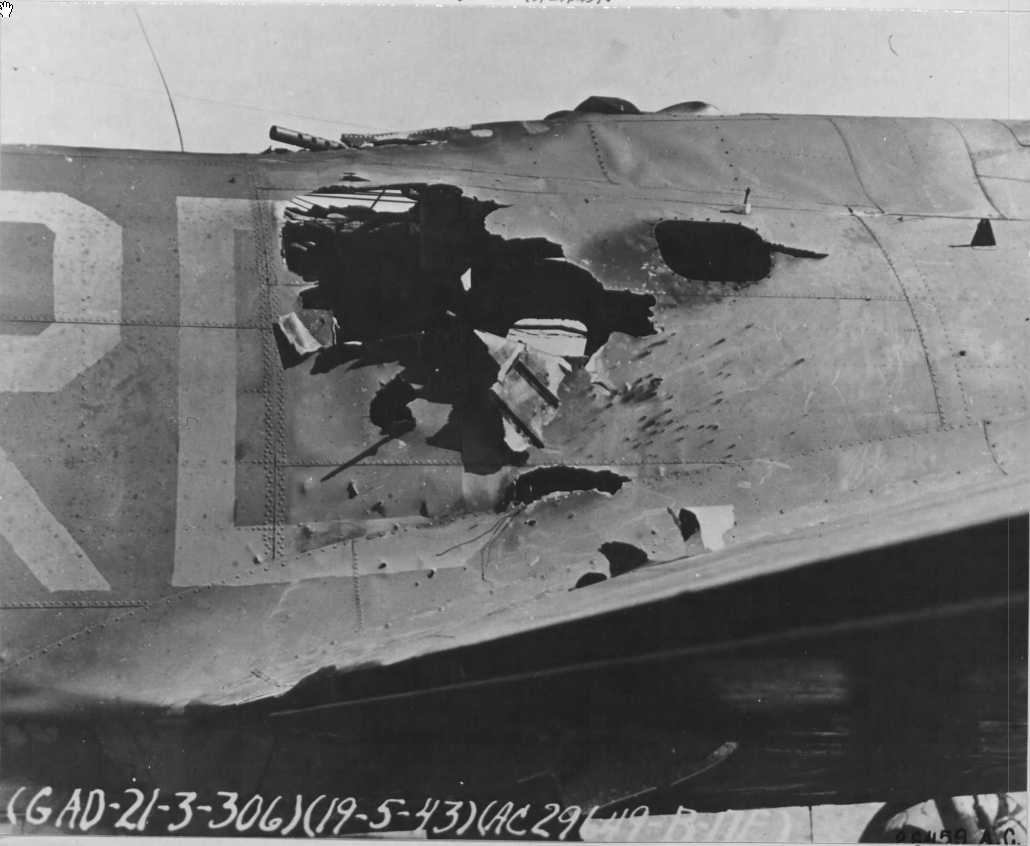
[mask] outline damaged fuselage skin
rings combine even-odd
[[[1027,383],[1027,246],[1030,242],[1030,133],[1024,122],[723,114],[698,109],[654,114],[563,113],[551,118],[337,142],[320,152],[214,155],[26,147],[3,149],[0,452],[2,508],[4,788],[61,781],[46,769],[70,720],[111,761],[103,777],[195,791],[188,780],[230,778],[170,751],[235,713],[275,762],[281,738],[303,727],[291,764],[229,767],[240,794],[302,783],[316,793],[330,771],[311,764],[314,716],[324,745],[349,717],[324,707],[473,681],[486,686],[536,672],[579,691],[550,717],[535,711],[489,778],[510,785],[545,771],[560,803],[600,804],[663,785],[728,740],[758,764],[727,776],[735,806],[993,791],[1004,773],[1025,772]],[[909,767],[885,767],[895,740],[876,697],[912,698],[897,688],[917,642],[903,627],[939,615],[964,634],[935,638],[932,676],[962,689]],[[561,671],[672,650],[694,649],[654,684],[663,716],[628,714],[610,690],[584,694]],[[768,764],[790,719],[816,738],[837,731],[829,768],[787,774],[791,760]],[[478,746],[446,736],[432,754],[450,773],[479,772]],[[137,728],[173,713],[190,725],[173,742]],[[647,762],[629,767],[622,742],[646,735]],[[389,775],[362,770],[370,795],[389,794]],[[725,808],[719,789],[693,788],[697,804]],[[926,774],[946,758],[956,777],[929,784]],[[771,630],[795,646],[755,646]],[[433,792],[409,772],[411,796]],[[605,701],[605,721],[581,717]],[[871,786],[854,773],[885,773]]]

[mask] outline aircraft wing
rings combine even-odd
[[[920,546],[969,531],[1026,530],[1028,423],[1026,245],[1030,240],[1030,156],[1023,126],[1001,122],[674,115],[583,115],[351,142],[338,152],[234,156],[20,147],[4,149],[0,455],[5,714],[34,713],[111,700],[151,706],[228,705],[282,696],[310,676],[387,665],[684,597],[719,597],[723,588],[803,573],[803,591],[816,591],[822,573],[888,560],[910,589],[930,572]],[[1025,606],[1025,536],[1017,558],[949,564],[959,584],[910,597],[913,615]],[[841,620],[874,626],[878,613],[844,609]],[[345,682],[306,707],[350,699]],[[582,646],[573,662],[606,660]]]

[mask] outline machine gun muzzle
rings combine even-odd
[[[342,142],[311,135],[273,125],[270,130],[269,136],[272,140],[282,143],[286,143],[306,149],[314,151],[339,150],[349,149]]]

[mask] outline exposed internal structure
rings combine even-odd
[[[377,393],[369,408],[370,418],[387,437],[397,437],[417,425],[408,403],[417,398],[453,406],[452,420],[465,437],[475,427],[478,439],[495,445],[486,463],[512,463],[524,459],[528,449],[544,447],[544,427],[558,412],[561,381],[605,344],[614,331],[636,336],[653,335],[653,295],[606,289],[590,272],[566,260],[561,246],[542,238],[508,239],[487,232],[486,217],[501,206],[469,197],[451,185],[393,185],[372,189],[345,184],[327,187],[300,198],[287,211],[282,233],[283,256],[290,270],[317,284],[303,292],[300,316],[280,318],[277,331],[292,342],[295,353],[316,356],[313,372],[322,372],[344,363],[365,364],[401,363],[403,371]],[[301,323],[314,315],[332,327],[331,343],[309,337]]]

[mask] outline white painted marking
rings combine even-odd
[[[47,508],[33,488],[0,447],[0,532],[32,573],[49,591],[76,590],[109,591],[111,587],[65,528]]]
[[[0,192],[0,221],[43,224],[54,233],[53,261],[54,321],[113,320],[113,325],[54,322],[36,336],[0,335],[0,391],[53,392],[60,390],[108,353],[120,339],[122,254],[122,231],[120,226],[95,209],[60,192],[28,192],[11,190]]]
[[[291,582],[298,578],[297,568],[255,566],[265,556],[263,531],[256,527],[238,527],[234,524],[237,360],[236,315],[237,293],[234,230],[252,230],[254,225],[250,201],[213,198],[179,197],[177,202],[180,269],[180,315],[183,325],[200,321],[225,324],[231,328],[184,326],[179,330],[178,419],[189,423],[179,428],[175,557],[172,580],[174,586],[205,585],[235,574],[228,586]],[[287,202],[269,200],[266,208],[279,230]],[[337,564],[318,564],[319,572],[337,573]]]
[[[121,287],[122,253],[121,227],[94,208],[59,192],[26,192],[0,191],[0,221],[43,224],[54,233],[53,262],[54,320],[121,320]],[[50,511],[4,450],[0,447],[0,532],[36,578],[50,591],[75,590],[110,591],[110,586],[67,530]],[[0,392],[57,392],[110,351],[120,340],[119,325],[54,323],[35,336],[0,335]]]
[[[255,532],[234,527],[237,353],[235,329],[202,328],[185,325],[179,329],[179,366],[178,419],[196,418],[179,430],[175,560],[172,583],[177,586],[205,584],[217,578],[220,563],[231,567],[233,553],[245,552]],[[201,321],[234,324],[236,320],[236,288],[234,230],[254,228],[250,201],[213,198],[179,197],[177,202],[180,269],[180,318],[184,325]]]

